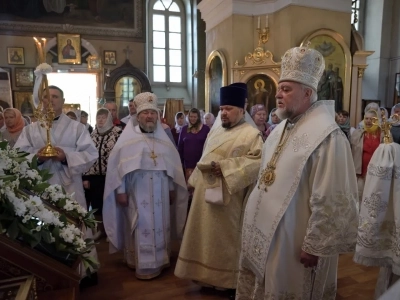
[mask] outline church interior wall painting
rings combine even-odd
[[[257,74],[252,77],[246,82],[247,86],[248,94],[248,104],[247,109],[249,112],[251,107],[257,104],[263,104],[267,109],[268,114],[272,109],[276,107],[275,94],[276,96],[276,87],[275,83],[272,78],[267,75],[263,74]]]
[[[352,58],[349,47],[346,44],[342,36],[336,32],[328,29],[320,29],[320,30],[313,32],[304,39],[301,45],[303,46],[310,42],[310,47],[319,51],[323,56],[325,60],[325,70],[318,85],[318,100],[335,100],[335,111],[344,110],[349,111],[350,105],[351,63]]]
[[[9,65],[24,65],[25,63],[24,47],[7,47],[7,61]]]
[[[18,87],[33,87],[34,85],[34,78],[35,80],[34,72],[34,68],[21,68],[17,67],[19,68],[15,68],[15,86]]]
[[[210,112],[217,116],[219,109],[219,98],[220,88],[227,85],[227,77],[226,60],[224,54],[219,50],[214,50],[209,54],[206,64],[205,77],[206,85],[205,83],[206,91],[206,97],[205,106],[206,112]]]
[[[14,108],[19,109],[22,115],[32,117],[34,113],[33,95],[32,91],[15,91],[14,94]]]
[[[59,64],[81,64],[81,39],[79,34],[67,34],[57,33],[57,55]]]
[[[86,35],[107,37],[115,40],[135,38],[142,40],[144,36],[144,0],[68,0],[64,1],[44,0],[14,0],[9,2],[0,9],[0,31],[6,31],[10,30],[28,33],[38,32],[54,33],[67,31]]]

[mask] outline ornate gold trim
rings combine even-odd
[[[220,50],[213,50],[209,55],[207,59],[205,71],[205,108],[206,112],[210,112],[211,108],[210,97],[210,69],[212,60],[216,57],[217,57],[221,60],[222,68],[222,86],[226,86],[228,84],[227,71],[227,66],[226,59],[222,51]]]
[[[349,111],[350,107],[351,79],[352,57],[350,49],[346,43],[342,35],[337,32],[330,29],[321,29],[314,31],[306,36],[301,43],[300,46],[305,46],[313,37],[324,35],[333,38],[341,47],[344,53],[345,57],[345,79],[343,80],[344,84],[343,105],[345,110]]]
[[[366,69],[368,65],[359,65],[357,66],[356,66],[358,70],[358,78],[362,78]]]

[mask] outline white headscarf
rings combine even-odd
[[[393,116],[395,114],[395,110],[396,108],[400,108],[400,103],[398,103],[392,107],[390,116]],[[397,122],[392,124],[392,126],[400,126],[400,121]],[[392,120],[391,120],[392,122],[394,121]]]
[[[175,116],[175,126],[174,126],[176,130],[177,133],[181,133],[180,132],[183,126],[187,125],[187,123],[185,119],[185,115],[184,112],[177,112]],[[177,119],[178,121],[178,114],[182,114],[184,118],[184,122],[182,126],[179,125]]]
[[[111,114],[109,110],[105,108],[101,108],[97,111],[96,116],[96,128],[99,133],[102,134],[106,132],[113,127],[112,115]],[[107,112],[107,119],[105,124],[101,127],[98,126],[97,121],[97,116],[100,114],[106,114]]]

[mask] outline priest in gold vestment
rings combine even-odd
[[[246,89],[234,86],[221,87],[220,96],[221,126],[214,128],[213,133],[209,135],[206,141],[202,157],[194,171],[189,179],[189,183],[194,189],[194,194],[175,271],[175,275],[181,278],[190,279],[204,286],[226,289],[235,289],[237,281],[241,240],[242,217],[247,197],[257,178],[257,174],[260,167],[262,142],[259,132],[245,121],[243,115],[243,109],[245,105]]]
[[[334,101],[317,101],[317,86],[325,65],[322,55],[315,50],[307,47],[296,47],[287,51],[282,60],[282,71],[276,95],[277,107],[276,113],[282,121],[273,131],[264,145],[260,174],[256,186],[249,197],[244,214],[240,269],[236,299],[241,300],[255,299],[260,300],[334,300],[336,296],[336,288],[338,253],[354,251],[356,241],[358,218],[356,176],[350,148],[347,138],[335,122]]]

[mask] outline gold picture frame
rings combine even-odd
[[[58,64],[81,64],[81,38],[79,34],[65,34],[57,33]]]
[[[228,84],[227,69],[227,65],[225,57],[222,51],[218,50],[213,50],[209,55],[206,63],[205,76],[205,108],[206,112],[210,112],[217,116],[219,109],[219,98],[220,88]]]
[[[34,73],[34,69],[32,68],[15,68],[15,86],[18,87],[33,87],[34,85],[34,80],[35,78]]]
[[[23,65],[25,64],[24,49],[23,47],[7,47],[7,56],[8,64],[11,65]]]
[[[106,50],[104,52],[104,65],[117,65],[117,56],[116,51]]]
[[[331,77],[337,81],[332,80],[334,84],[334,88],[330,95],[320,98],[330,98],[326,100],[335,100],[335,111],[342,110],[350,111],[351,76],[352,56],[349,48],[342,35],[330,29],[320,29],[307,35],[302,41],[301,46],[303,46],[310,42],[310,47],[319,51],[323,56],[325,60],[325,71],[319,84],[318,91],[319,95],[324,95],[323,89],[329,90],[327,87],[323,87],[324,81],[327,81]],[[328,88],[332,90],[331,87]]]
[[[102,65],[101,60],[99,57],[95,56],[89,56],[88,60],[87,58],[88,69],[90,70],[94,70],[96,71],[101,70]]]
[[[35,107],[33,101],[33,92],[29,91],[15,91],[14,94],[14,108],[18,109],[21,113],[21,114],[26,116],[33,117],[35,109]]]
[[[80,104],[72,104],[67,103],[63,104],[63,107],[62,112],[65,114],[70,111],[73,111],[74,112],[81,109],[81,108]]]

